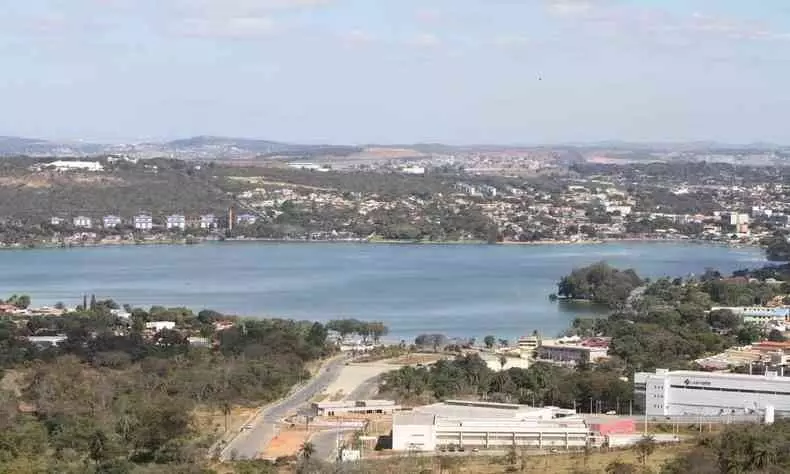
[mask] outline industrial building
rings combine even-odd
[[[573,410],[550,407],[537,408],[523,405],[460,401],[447,401],[396,413],[393,417],[393,430],[392,435],[393,451],[432,451],[448,446],[480,448],[515,446],[571,448],[582,448],[588,445],[599,445],[604,439],[593,433],[584,420]]]
[[[313,403],[313,408],[318,416],[337,416],[357,414],[391,414],[395,411],[400,409],[401,407],[391,400],[352,400],[348,401],[324,402]]]
[[[655,373],[636,373],[634,377],[635,397],[644,408],[647,416],[675,417],[692,416],[730,417],[751,416],[761,416],[767,421],[772,420],[774,416],[790,416],[790,377],[782,377],[774,372],[768,372],[764,375],[754,375],[690,371],[671,371],[659,368]]]

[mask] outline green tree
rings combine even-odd
[[[641,464],[646,466],[649,456],[653,454],[656,448],[656,444],[655,439],[652,435],[647,435],[643,437],[635,444],[635,448],[639,456]]]
[[[485,346],[489,349],[493,348],[494,345],[496,341],[496,338],[492,335],[488,335],[484,337],[484,342]]]

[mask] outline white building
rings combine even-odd
[[[68,339],[66,335],[58,335],[56,336],[32,336],[28,337],[28,341],[40,347],[44,347],[57,346]]]
[[[426,171],[425,167],[419,166],[406,166],[402,168],[401,167],[401,171],[406,174],[419,175],[424,175]]]
[[[393,451],[432,451],[444,446],[480,447],[514,446],[578,448],[597,441],[582,418],[576,415],[575,411],[553,407],[535,408],[523,405],[459,401],[446,402],[420,407],[408,412],[396,412],[393,416]]]
[[[172,321],[154,321],[145,323],[145,328],[151,330],[158,332],[166,329],[171,330],[175,329],[176,323]]]
[[[392,414],[394,411],[402,409],[391,400],[348,400],[350,401],[321,402],[313,403],[313,408],[318,416],[339,416],[351,414]]]
[[[166,229],[175,229],[186,230],[186,220],[185,216],[181,215],[171,215],[166,217]]]
[[[647,416],[737,416],[760,415],[765,416],[766,412],[775,412],[777,416],[790,415],[790,377],[781,377],[773,373],[766,375],[753,375],[691,371],[669,371],[665,369],[660,369],[653,373],[636,373],[634,377],[635,395],[638,399],[643,399]]]
[[[257,221],[257,216],[250,214],[241,214],[236,217],[236,224],[243,225],[254,225]]]
[[[103,217],[103,228],[108,229],[114,228],[122,224],[122,221],[120,217],[112,215],[108,215]]]
[[[133,225],[136,230],[142,230],[144,231],[153,229],[153,218],[149,215],[138,215],[133,218]]]
[[[212,229],[216,227],[216,217],[212,214],[204,215],[200,216],[199,225],[199,229]]]
[[[64,221],[64,219],[59,217],[51,217],[50,222],[51,225],[56,226],[62,225]]]
[[[607,357],[608,347],[587,346],[572,344],[549,343],[543,342],[537,350],[537,359],[545,361],[567,364],[594,363]]]
[[[84,216],[78,216],[73,218],[73,226],[79,228],[91,228],[92,226],[92,219],[88,217]]]
[[[76,170],[96,172],[103,171],[104,169],[103,165],[99,162],[87,161],[67,161],[59,160],[49,163],[44,163],[37,166],[39,170],[53,168],[58,171],[71,171]]]

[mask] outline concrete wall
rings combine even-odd
[[[411,450],[428,451],[434,451],[436,448],[435,426],[431,425],[395,425],[393,428],[392,449],[396,451],[407,451]]]

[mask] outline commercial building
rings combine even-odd
[[[39,165],[39,169],[49,169],[53,168],[58,171],[68,171],[77,170],[95,172],[103,171],[104,169],[103,165],[99,162],[85,161],[67,161],[59,160],[52,162]]]
[[[548,343],[544,342],[537,350],[537,359],[547,361],[573,365],[583,363],[594,363],[607,357],[608,350],[608,346],[583,345],[579,344],[566,344]]]
[[[402,409],[391,400],[351,400],[349,401],[325,402],[313,403],[313,408],[318,416],[328,416],[332,417],[345,415],[362,414],[392,414],[394,411]]]
[[[513,446],[579,448],[592,444],[598,445],[602,438],[594,435],[582,418],[576,415],[575,411],[553,407],[536,408],[523,405],[460,401],[448,401],[421,407],[407,412],[396,412],[393,416],[393,451],[432,451],[447,446],[478,447],[483,448]]]
[[[762,324],[772,322],[778,322],[783,323],[790,320],[790,307],[777,307],[747,306],[745,307],[715,307],[711,309],[712,311],[721,310],[728,310],[743,318],[744,322]]]
[[[747,416],[790,415],[790,377],[781,377],[772,371],[764,375],[754,375],[690,371],[671,371],[659,368],[655,373],[636,373],[634,377],[635,398],[644,409],[647,416],[725,416],[730,417]]]

